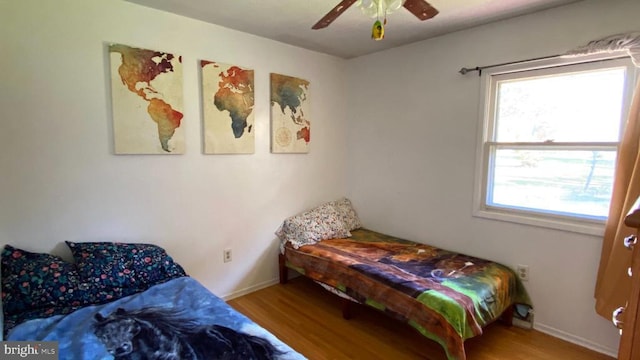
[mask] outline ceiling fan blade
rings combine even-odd
[[[424,0],[406,0],[403,6],[408,10],[414,15],[422,21],[429,19],[437,15],[440,12]]]
[[[358,0],[343,0],[337,5],[319,21],[314,25],[313,25],[312,29],[321,29],[326,27],[332,23],[336,18],[357,1]]]

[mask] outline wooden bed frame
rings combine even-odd
[[[283,285],[287,284],[289,277],[289,269],[286,265],[286,259],[285,255],[280,253],[278,257],[279,269],[279,283]],[[515,310],[514,304],[508,308],[505,311],[499,318],[500,321],[507,326],[512,326]],[[351,307],[354,302],[345,298],[341,297],[342,305],[342,312],[343,318],[349,320],[352,316]]]
[[[286,258],[283,254],[279,254],[279,283],[283,285],[287,283],[289,278],[289,269],[286,265]],[[351,309],[354,302],[343,297],[340,297],[342,304],[342,314],[343,318],[347,320],[351,318],[352,314]]]
[[[289,277],[289,268],[286,263],[286,256],[280,252],[278,259],[279,267],[279,283],[283,285],[287,284]],[[505,309],[503,313],[495,319],[507,326],[512,326],[515,312],[515,305],[513,304]],[[342,311],[342,317],[348,321],[352,316],[352,308],[354,303],[362,304],[348,299],[340,295]],[[464,348],[464,339],[462,345]],[[299,275],[304,276],[304,273]]]

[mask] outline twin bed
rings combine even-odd
[[[456,253],[364,229],[347,199],[340,199],[320,206],[302,214],[287,219],[276,233],[283,240],[279,257],[280,282],[284,284],[288,279],[288,269],[292,269],[301,274],[316,281],[326,289],[344,298],[344,318],[349,318],[349,304],[355,302],[374,307],[401,321],[408,323],[426,337],[438,342],[450,360],[466,360],[464,345],[465,340],[482,334],[483,327],[500,318],[510,324],[515,311],[526,317],[531,304],[524,288],[514,272],[505,266],[491,261]]]

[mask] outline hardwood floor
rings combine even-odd
[[[395,360],[412,359],[447,360],[439,344],[424,337],[411,327],[393,319],[378,311],[365,306],[354,306],[351,320],[343,320],[340,299],[306,278],[299,277],[289,281],[286,285],[276,285],[230,300],[230,305],[270,331],[277,337],[311,360],[322,359],[391,359]],[[466,340],[467,360],[609,360],[613,358],[564,341],[537,331],[505,326],[499,322],[488,326],[482,336]]]

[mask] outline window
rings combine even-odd
[[[592,57],[587,60],[558,58],[536,63],[526,63],[493,69],[482,74],[484,108],[478,152],[474,206],[474,215],[490,218],[593,234],[601,234],[609,209],[618,144],[621,138],[635,82],[635,69],[629,58],[596,60]]]

